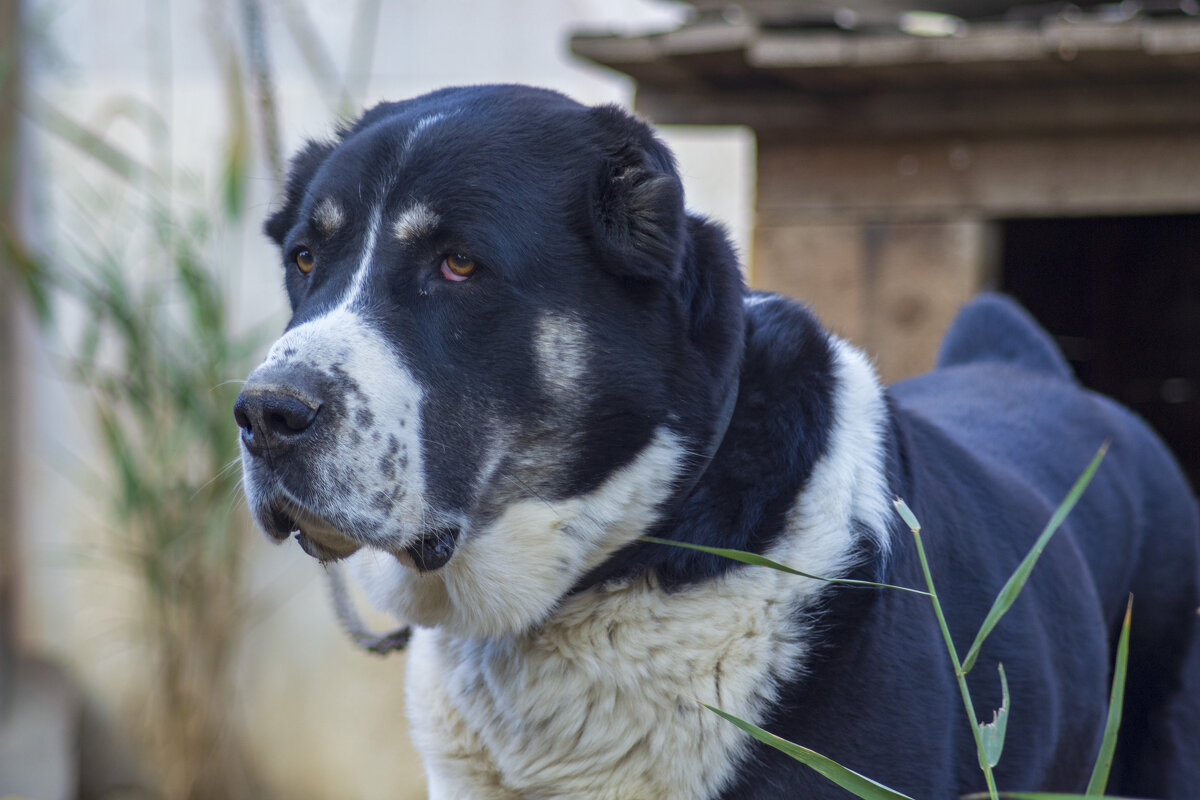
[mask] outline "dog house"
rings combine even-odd
[[[575,53],[635,78],[637,110],[658,124],[747,125],[757,136],[757,201],[751,283],[804,299],[832,328],[869,349],[888,381],[931,367],[940,337],[961,302],[984,287],[1015,294],[1058,339],[1082,381],[1130,405],[1159,428],[1200,488],[1200,7],[1194,0],[1112,4],[1044,3],[1024,9],[1007,2],[743,2],[736,6],[700,0],[690,22],[671,32],[635,36],[578,34],[571,43]],[[906,13],[911,4],[959,16]]]

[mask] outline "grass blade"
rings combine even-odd
[[[906,587],[860,580],[848,579],[827,578],[800,571],[760,555],[735,549],[717,548],[648,536],[641,536],[638,541],[677,547],[702,552],[755,566],[761,566],[794,575],[820,581],[853,586],[887,588],[928,596],[928,592]]]
[[[913,800],[907,796],[885,786],[841,765],[829,758],[809,749],[773,735],[718,708],[702,703],[705,707],[732,723],[758,740],[779,750],[794,759],[812,768],[825,777],[863,800]]]
[[[919,533],[921,529],[921,525],[915,515],[907,505],[903,499],[896,497],[893,502],[897,511],[906,525],[915,534]]]
[[[1008,685],[1002,663],[998,665],[1002,691],[1002,703],[1000,708],[995,712],[993,722],[989,723],[979,723],[985,757],[990,767],[994,768],[999,762],[1004,744],[1010,702]]]
[[[1000,792],[998,797],[1010,800],[1097,800],[1097,796],[1066,793],[1040,792]],[[961,796],[960,800],[985,800],[989,797],[987,793],[980,792]],[[1104,795],[1102,800],[1139,800],[1136,798],[1130,798]]]
[[[949,655],[976,746],[980,767],[984,775],[990,800],[998,800],[992,767],[988,762],[983,739],[982,729],[978,721],[968,685],[937,593],[927,556],[922,541],[920,523],[902,498],[895,497],[894,506],[911,531],[935,616]]]
[[[1107,451],[1109,444],[1105,442],[1050,519],[1032,548],[1011,576],[996,598],[962,664],[964,674],[971,670],[979,654],[982,644],[1019,595],[1042,552],[1055,532],[1072,509],[1088,485]]]
[[[1105,790],[1113,760],[1117,737],[1122,717],[1123,698],[1128,660],[1129,638],[1133,597],[1129,597],[1127,607],[1118,644],[1107,719],[1099,755],[1086,791],[1089,796],[1101,796]]]

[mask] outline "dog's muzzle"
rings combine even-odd
[[[337,419],[342,402],[335,387],[318,372],[294,365],[270,365],[254,370],[234,405],[234,415],[240,431],[247,474],[246,489],[258,525],[272,538],[282,542],[292,535],[306,554],[323,563],[344,559],[372,540],[377,531],[341,530],[326,519],[321,507],[346,502],[345,496],[321,499],[320,491],[298,491],[313,481],[312,467],[328,456],[332,441],[342,436],[346,421]],[[399,547],[392,538],[384,548],[424,573],[442,568],[454,555],[462,530],[455,524],[427,524],[422,532],[407,544]],[[301,503],[296,497],[310,498]]]
[[[319,376],[307,370],[292,368],[282,369],[267,367],[254,371],[234,403],[234,411],[246,457],[256,468],[275,475],[303,473],[302,462],[313,457],[312,448],[324,425],[328,424],[324,394]],[[259,526],[272,538],[282,541],[294,532],[296,540],[305,553],[322,562],[335,561],[348,556],[359,548],[359,544],[347,537],[334,532],[315,515],[283,497],[251,498]]]

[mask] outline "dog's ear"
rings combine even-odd
[[[655,137],[650,127],[616,106],[602,106],[588,110],[598,135],[603,159],[592,197],[592,218],[595,229],[595,239],[603,265],[615,274],[644,279],[673,280],[679,275],[686,221],[682,186],[673,157],[667,147]]]
[[[324,161],[335,146],[334,142],[309,140],[304,148],[290,160],[282,206],[266,220],[263,227],[264,233],[278,245],[282,245],[284,237],[295,224],[307,187]]]

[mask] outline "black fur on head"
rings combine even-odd
[[[423,625],[444,625],[473,634],[520,630],[534,624],[606,557],[611,560],[596,580],[649,566],[677,584],[671,570],[636,553],[631,560],[615,552],[659,521],[692,532],[716,528],[719,518],[695,507],[727,504],[707,486],[729,482],[718,452],[746,427],[737,421],[746,326],[742,272],[722,228],[685,209],[682,184],[672,154],[645,122],[613,106],[587,108],[555,92],[520,86],[454,87],[370,109],[327,141],[310,141],[291,162],[285,195],[264,230],[278,245],[293,318],[243,393],[241,412],[248,497],[262,528],[277,539],[298,528],[314,557],[344,557],[364,546],[394,554],[407,600],[396,612]],[[302,426],[278,427],[266,406],[282,398],[313,411]],[[434,571],[466,588],[441,595],[414,575]],[[449,260],[470,261],[470,273],[455,280]],[[453,600],[487,595],[487,604]]]

